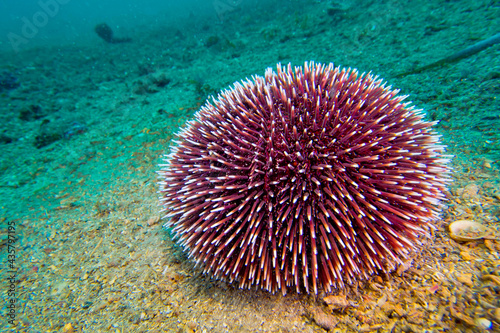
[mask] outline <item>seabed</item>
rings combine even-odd
[[[445,57],[499,32],[500,8],[495,1],[370,2],[366,1],[321,2],[294,1],[239,8],[226,12],[222,22],[213,17],[194,17],[167,26],[126,31],[132,42],[108,44],[96,37],[89,43],[27,47],[15,54],[10,50],[0,53],[2,69],[17,77],[20,86],[0,92],[0,189],[2,321],[8,322],[12,299],[15,306],[15,321],[0,325],[3,332],[420,332],[479,332],[500,330],[500,47],[496,45],[458,62],[398,79],[397,74]],[[447,194],[447,207],[421,250],[391,274],[378,276],[333,295],[273,294],[258,290],[243,290],[203,275],[183,253],[161,225],[155,172],[174,135],[209,96],[237,81],[259,73],[279,62],[300,65],[309,60],[349,67],[379,75],[426,112],[429,119],[440,121],[436,128],[453,157],[453,181]],[[453,241],[447,227],[452,221],[473,220],[488,228],[488,234],[478,240],[463,242]],[[9,294],[11,275],[15,281],[14,295]],[[14,248],[15,260],[10,261],[8,250]]]

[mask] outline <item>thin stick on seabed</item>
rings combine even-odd
[[[500,33],[497,34],[485,40],[479,42],[450,56],[435,62],[419,68],[414,69],[410,71],[404,72],[395,76],[398,78],[413,74],[417,74],[429,69],[435,68],[447,64],[453,63],[468,57],[494,45],[500,43]]]

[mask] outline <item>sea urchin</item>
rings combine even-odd
[[[280,290],[285,294],[288,288],[317,293],[320,288],[328,292],[359,280],[364,280],[374,273],[391,271],[421,244],[418,237],[427,232],[425,226],[438,218],[444,191],[449,180],[448,156],[442,154],[445,148],[431,128],[433,123],[424,121],[422,112],[402,102],[405,98],[372,75],[328,65],[305,63],[304,67],[277,67],[277,73],[268,68],[264,77],[255,76],[233,86],[203,106],[179,134],[160,172],[160,201],[166,212],[167,224],[189,255],[210,275],[230,282],[237,281],[241,288],[258,287],[274,292]]]

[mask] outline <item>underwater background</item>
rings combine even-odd
[[[26,0],[0,3],[0,283],[2,332],[475,332],[500,331],[500,38],[489,39],[500,34],[500,2],[495,0],[461,1],[368,1],[364,0],[326,1],[283,0],[131,1]],[[453,160],[453,181],[447,193],[447,207],[421,252],[392,274],[382,275],[331,296],[288,293],[285,297],[258,290],[241,290],[231,284],[210,279],[194,266],[164,228],[159,211],[156,170],[174,135],[211,96],[240,80],[276,67],[277,63],[301,66],[307,60],[371,72],[401,91],[417,107],[425,110],[427,120],[440,121],[435,127]],[[473,220],[489,230],[485,236],[468,242],[452,240],[447,225],[456,220]],[[452,55],[479,43],[484,46],[456,58]]]

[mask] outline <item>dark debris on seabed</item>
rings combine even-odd
[[[16,89],[20,86],[20,83],[18,79],[15,75],[15,74],[9,71],[4,71],[0,73],[0,93]]]

